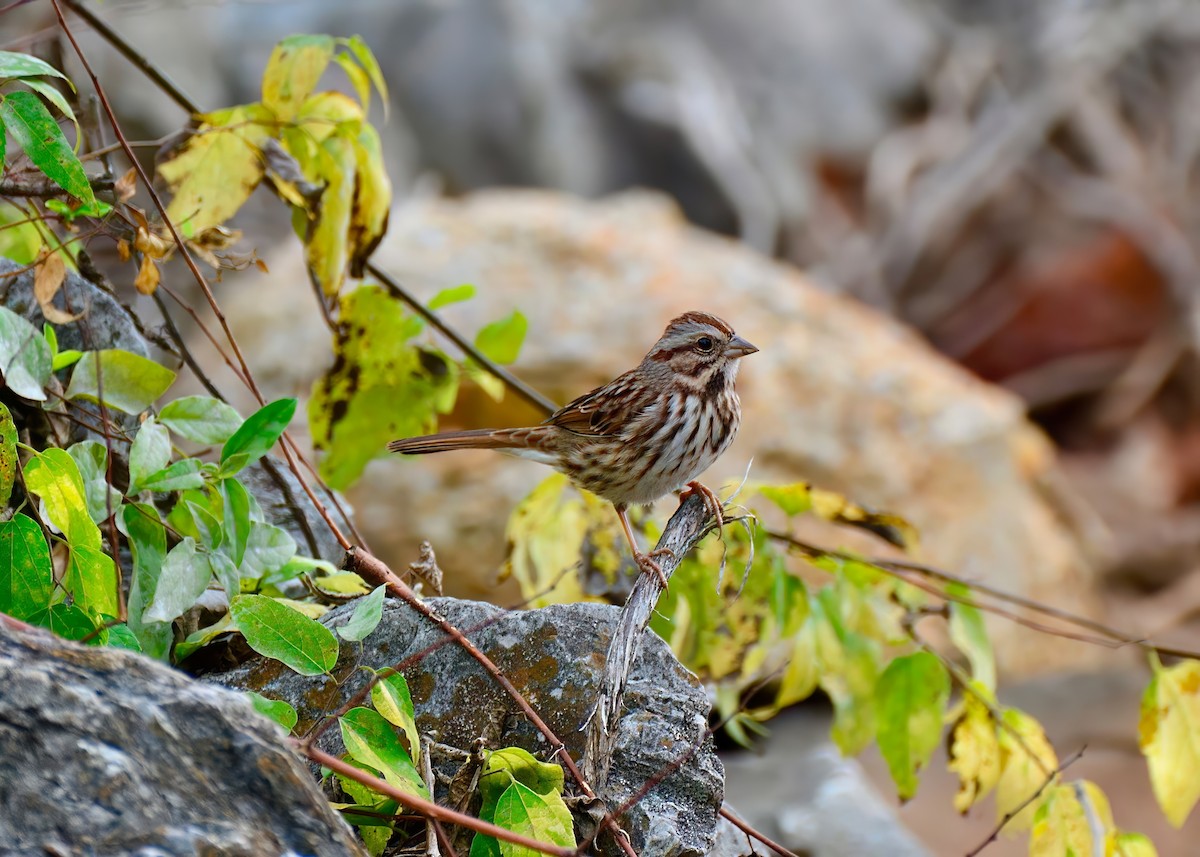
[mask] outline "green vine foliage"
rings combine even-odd
[[[0,356],[6,405],[0,402],[0,611],[73,640],[128,649],[180,664],[223,635],[239,633],[250,647],[304,675],[329,674],[340,643],[367,640],[381,622],[384,592],[301,552],[288,532],[267,520],[243,477],[295,421],[296,399],[272,401],[246,416],[206,395],[164,399],[175,380],[175,370],[121,349],[60,350],[57,329],[75,320],[53,316],[43,329],[0,307]],[[872,513],[831,492],[799,484],[743,488],[750,515],[703,542],[679,567],[651,625],[714,691],[716,718],[735,739],[749,745],[777,711],[822,691],[834,704],[833,740],[848,754],[876,743],[903,799],[914,796],[936,746],[945,741],[960,787],[952,808],[963,813],[989,797],[1010,830],[1029,830],[1031,854],[1043,857],[1089,854],[1148,857],[1156,852],[1146,838],[1120,830],[1102,792],[1092,783],[1069,780],[1038,722],[998,698],[995,663],[980,610],[966,585],[916,579],[866,557],[806,545],[792,536],[791,523],[809,514],[909,546],[915,537],[901,519]],[[264,182],[292,209],[295,228],[333,324],[334,366],[315,384],[306,413],[323,474],[336,488],[351,485],[390,438],[432,430],[467,379],[499,397],[504,387],[469,360],[457,361],[442,352],[422,321],[382,285],[360,280],[367,259],[385,231],[391,196],[378,133],[367,117],[372,90],[388,99],[379,66],[361,39],[302,34],[279,43],[264,72],[261,101],[194,116],[185,142],[159,159],[158,176],[173,193],[162,222],[131,204],[129,195],[100,200],[54,114],[74,122],[71,101],[52,84],[62,73],[32,56],[0,51],[0,159],[8,170],[20,153],[72,201],[0,202],[0,254],[35,267],[51,298],[76,258],[62,232],[120,207],[137,232],[117,246],[138,267],[134,286],[147,294],[158,288],[158,262],[174,252],[176,232],[198,258],[223,266],[229,220]],[[587,599],[597,576],[617,584],[629,561],[610,506],[551,476],[512,512],[506,568],[536,604]],[[1155,659],[1137,730],[1156,796],[1172,824],[1182,824],[1200,796],[1200,662],[1163,665]],[[402,674],[377,675],[368,701],[338,718],[348,762],[416,799],[430,797],[413,702]],[[576,845],[559,767],[504,747],[463,763],[464,777],[482,772],[478,814],[500,826],[564,847]],[[398,831],[419,835],[422,824],[396,821],[402,804],[338,773],[329,784],[372,854],[381,854]],[[15,418],[32,413],[52,422],[69,403],[92,403],[136,418],[129,431],[60,448]],[[526,332],[525,318],[518,311],[477,331],[476,347],[496,363],[515,360]],[[294,584],[302,576],[314,591],[361,597],[337,636],[317,620],[328,608]],[[298,716],[287,703],[248,693],[251,706],[290,732]],[[923,622],[941,622],[954,651],[931,647],[917,631]],[[473,297],[475,287],[457,284],[432,299],[431,310]],[[331,65],[347,77],[353,96],[317,88]],[[475,857],[512,851],[480,834],[467,845]],[[758,524],[755,509],[788,522],[779,533]],[[114,563],[114,545],[128,547],[128,558]]]

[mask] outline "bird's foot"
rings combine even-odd
[[[714,491],[698,481],[694,480],[686,484],[685,490],[681,492],[680,497],[681,503],[693,495],[698,495],[703,499],[710,514],[716,520],[718,532],[724,528],[723,505],[720,499]]]
[[[656,558],[661,556],[675,558],[674,552],[666,548],[661,548],[648,554],[640,553],[635,553],[634,558],[642,572],[651,572],[656,575],[664,591],[669,587],[668,579]]]

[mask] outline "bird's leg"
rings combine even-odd
[[[685,490],[679,495],[681,503],[693,495],[698,495],[702,497],[709,512],[716,520],[718,533],[724,528],[723,505],[716,493],[698,481],[694,480],[686,484]]]
[[[643,571],[651,571],[657,575],[664,591],[668,588],[668,580],[657,561],[653,558],[659,551],[653,552],[649,555],[641,552],[635,538],[627,516],[627,507],[623,504],[616,504],[615,508],[619,517],[626,537],[630,544],[635,561]],[[665,554],[673,554],[668,549]]]

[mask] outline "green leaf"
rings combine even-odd
[[[166,427],[161,424],[151,415],[140,426],[131,446],[129,461],[129,472],[130,478],[129,491],[131,495],[141,491],[144,481],[151,477],[156,476],[170,464],[171,452],[170,436]]]
[[[64,74],[47,63],[35,57],[28,54],[5,51],[0,51],[0,80],[16,78],[51,76],[59,78],[70,82]]]
[[[134,566],[127,606],[130,629],[138,639],[144,652],[153,658],[166,659],[173,639],[173,631],[169,622],[144,622],[142,617],[156,589],[167,553],[166,532],[156,508],[152,505],[130,503],[123,506],[121,518],[131,547]]]
[[[46,245],[43,234],[39,231],[39,223],[30,219],[27,213],[11,203],[0,201],[0,255],[22,266],[31,265],[36,262],[41,251]],[[0,133],[0,163],[2,163],[5,148],[4,137]],[[6,364],[0,363],[0,370]]]
[[[27,620],[37,612],[49,606],[54,587],[53,570],[46,540],[39,526],[27,515],[17,514],[9,521],[0,523],[0,612],[21,620]]]
[[[380,585],[368,595],[357,600],[355,610],[348,621],[336,629],[339,636],[346,640],[354,642],[360,641],[366,637],[375,630],[382,618],[382,609],[386,586]]]
[[[49,382],[51,375],[51,357],[49,348],[44,338],[30,322],[5,307],[0,307],[0,370],[6,386],[19,396],[34,401],[46,401],[44,388]]]
[[[336,638],[324,625],[273,599],[259,595],[241,595],[232,600],[230,610],[233,620],[251,648],[263,655],[280,661],[302,675],[314,676],[329,672],[337,664],[338,646]]]
[[[525,316],[516,310],[506,318],[487,325],[479,331],[474,344],[483,354],[496,363],[507,364],[515,361],[525,337],[528,325]]]
[[[210,552],[204,556],[211,569],[211,572],[230,599],[240,594],[241,590],[239,570],[227,554],[219,552]]]
[[[353,759],[378,771],[385,781],[397,788],[428,799],[428,791],[409,755],[401,744],[391,725],[377,712],[368,708],[358,707],[350,710],[339,719],[342,737],[348,753]]]
[[[322,453],[320,471],[333,488],[343,489],[355,480],[372,458],[384,454],[388,440],[426,433],[436,426],[436,414],[451,409],[458,387],[458,366],[432,351],[418,350],[411,341],[423,331],[423,323],[379,287],[367,285],[355,289],[341,299],[333,369],[316,382],[307,412],[314,444]]]
[[[63,94],[50,81],[36,80],[24,80],[21,82],[35,92],[39,94],[57,108],[61,113],[75,124],[77,136],[79,128],[75,115],[69,103]],[[105,205],[99,201],[95,200],[92,205]],[[58,200],[47,200],[47,204],[52,201],[61,202]]]
[[[220,490],[223,503],[223,528],[225,539],[222,547],[232,561],[235,567],[241,567],[244,558],[252,526],[252,499],[243,484],[235,478],[226,478],[220,484]]]
[[[996,686],[996,676],[995,659],[982,614],[977,607],[951,600],[949,630],[952,643],[968,658],[971,665],[973,679],[994,693]],[[970,588],[960,583],[952,583],[947,586],[946,593],[958,598],[971,598]]]
[[[37,612],[27,620],[31,624],[46,628],[62,638],[74,640],[81,640],[97,630],[97,622],[92,616],[75,604],[60,602]]]
[[[104,522],[118,509],[123,499],[121,493],[111,486],[107,480],[108,455],[104,444],[98,441],[86,440],[72,445],[67,451],[75,461],[83,482],[89,515],[96,524]]]
[[[113,560],[99,548],[85,545],[73,545],[71,549],[66,570],[62,583],[64,589],[72,595],[76,604],[81,608],[92,613],[116,614],[118,608],[117,585]]]
[[[409,688],[403,674],[393,672],[378,681],[372,688],[371,695],[372,703],[377,711],[390,723],[402,729],[407,740],[410,758],[416,763],[420,758],[420,737],[415,720],[415,712]]]
[[[281,437],[294,415],[297,404],[296,398],[285,398],[268,403],[248,418],[226,442],[221,452],[221,461],[225,462],[235,455],[246,454],[246,464],[257,460],[267,453]]]
[[[559,765],[540,761],[523,748],[509,747],[489,754],[480,781],[480,788],[485,814],[488,808],[494,805],[511,783],[519,783],[538,794],[547,795],[560,795],[564,785],[564,772]]]
[[[347,237],[350,274],[355,277],[362,277],[367,261],[378,245],[386,230],[392,203],[392,188],[384,157],[382,142],[377,131],[370,124],[364,124],[354,142],[356,173],[353,204]]]
[[[333,37],[322,35],[296,35],[284,39],[277,44],[272,53],[263,76],[262,87],[263,103],[273,111],[280,121],[287,122],[295,117],[301,104],[310,96],[332,57],[335,46]]]
[[[9,502],[17,471],[18,463],[16,444],[17,436],[14,420],[7,406],[0,401],[0,508],[6,508]]]
[[[821,666],[820,684],[834,704],[835,717],[830,736],[845,755],[852,755],[864,748],[874,735],[876,714],[874,689],[879,672],[879,653],[877,643],[847,628],[839,615],[840,600],[833,588],[827,587],[819,591],[817,599],[811,604],[814,617],[818,659]]]
[[[116,648],[137,652],[142,652],[142,648],[139,640],[126,623],[119,623],[108,626],[105,645]]]
[[[471,299],[476,293],[476,287],[470,283],[444,289],[434,296],[427,304],[427,308],[432,311],[456,303]]]
[[[879,678],[875,691],[878,713],[877,742],[894,780],[901,800],[906,800],[915,795],[918,784],[916,773],[927,764],[939,742],[944,712],[950,689],[949,675],[937,657],[927,652],[917,652],[894,659]]]
[[[296,543],[288,532],[276,526],[259,522],[252,522],[240,569],[243,575],[250,578],[259,578],[280,568],[296,554]]]
[[[542,795],[518,782],[514,782],[500,797],[496,805],[492,821],[505,829],[539,840],[567,847],[576,846],[572,816],[559,794]],[[501,841],[500,852],[504,857],[532,857],[530,849]]]
[[[252,691],[245,691],[245,693],[256,710],[282,727],[285,732],[290,732],[296,725],[298,718],[296,711],[290,704],[283,700],[270,699]]]
[[[99,401],[102,394],[105,405],[130,414],[140,414],[170,387],[176,376],[174,372],[145,357],[119,349],[85,352],[74,368],[65,398],[83,398],[90,401]]]
[[[205,396],[186,396],[174,400],[164,405],[159,414],[159,420],[178,435],[194,442],[204,444],[225,443],[239,428],[243,422],[236,410],[220,400]]]
[[[205,481],[202,471],[203,464],[200,460],[189,458],[174,462],[164,469],[144,477],[139,487],[140,490],[149,490],[159,492],[180,491],[202,487]]]
[[[380,95],[386,117],[389,105],[388,89],[379,65],[373,53],[359,35],[354,35],[342,41],[367,73]],[[363,107],[367,107],[365,101]]]
[[[195,541],[190,537],[186,537],[167,554],[152,598],[142,617],[144,622],[169,622],[181,615],[194,604],[206,589],[211,578],[211,570],[203,556],[197,554]]]
[[[54,373],[73,365],[81,359],[84,352],[72,349],[70,349],[57,353],[52,357],[51,368]]]
[[[33,163],[54,182],[73,196],[85,203],[95,203],[95,198],[81,163],[54,118],[39,97],[31,92],[15,91],[0,96],[0,120]]]
[[[332,58],[343,70],[349,79],[357,97],[363,106],[365,111],[369,103],[371,91],[371,85],[369,77],[364,69],[355,61],[351,55],[343,53],[338,53]]]
[[[85,492],[77,465],[64,449],[51,448],[41,452],[35,452],[25,465],[24,472],[26,487],[41,498],[50,521],[64,536],[71,547],[85,546],[100,550],[101,536],[99,529],[88,513]]]

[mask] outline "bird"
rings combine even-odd
[[[703,311],[689,311],[671,320],[663,334],[635,368],[566,404],[540,425],[512,428],[453,431],[392,441],[388,446],[390,452],[417,455],[464,449],[493,449],[546,464],[565,475],[575,485],[613,503],[636,563],[643,571],[656,573],[664,589],[668,583],[656,559],[660,552],[643,553],[637,545],[626,512],[631,505],[648,505],[672,492],[681,492],[681,501],[693,493],[702,496],[720,526],[722,522],[720,499],[696,479],[728,449],[740,427],[741,407],[735,384],[741,358],[759,350],[719,317]]]

